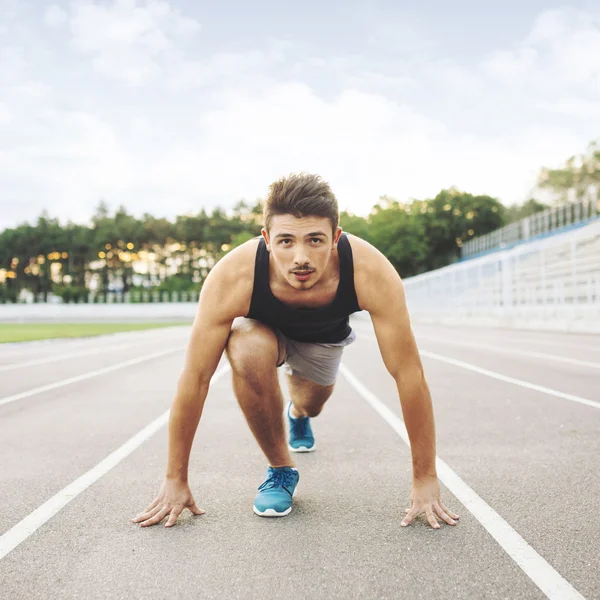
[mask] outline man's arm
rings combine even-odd
[[[205,512],[196,505],[187,481],[190,451],[208,392],[210,381],[220,360],[228,339],[233,321],[236,317],[247,315],[252,291],[253,264],[256,245],[247,242],[223,258],[209,274],[203,286],[185,358],[184,368],[179,378],[176,393],[172,403],[169,421],[168,459],[165,479],[154,501],[132,520],[144,527],[157,524],[168,515],[167,527],[172,527],[185,507],[198,516]]]
[[[412,506],[401,525],[408,525],[421,511],[425,513],[430,524],[435,528],[439,527],[435,514],[451,525],[458,516],[445,509],[439,497],[439,485],[437,480],[435,427],[431,396],[410,322],[403,283],[395,268],[383,254],[371,245],[362,241],[357,244],[358,266],[355,282],[360,307],[370,313],[379,347],[385,366],[395,380],[400,399],[403,416],[410,441],[413,469],[413,477],[411,498]]]
[[[210,272],[203,286],[185,357],[184,368],[179,378],[175,397],[172,403],[169,421],[168,463],[166,473],[167,478],[187,481],[188,465],[193,440],[200,420],[211,379],[220,361],[230,333],[232,323],[235,318],[247,314],[250,290],[244,278],[240,278],[239,264],[245,250],[240,248],[238,252],[225,256]]]

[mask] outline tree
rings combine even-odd
[[[374,207],[369,217],[369,223],[368,227],[370,242],[386,256],[402,277],[408,277],[421,272],[427,256],[427,248],[423,223],[412,217],[410,207],[387,197],[382,197],[379,204]]]
[[[549,206],[540,202],[533,198],[531,198],[521,205],[512,205],[506,209],[506,224],[512,223],[533,215],[549,208]]]
[[[454,262],[460,258],[460,248],[463,242],[477,236],[488,233],[504,225],[506,218],[506,209],[498,200],[488,196],[475,196],[452,188],[447,190],[442,190],[434,199],[413,203],[413,212],[422,223],[428,248],[427,257],[424,265],[426,270],[436,269]]]
[[[538,178],[538,185],[541,190],[548,190],[554,194],[556,203],[563,203],[570,200],[582,199],[587,193],[590,186],[598,187],[600,183],[600,139],[590,142],[585,152],[569,158],[563,168],[555,169],[543,167]],[[568,194],[572,194],[571,199]]]
[[[340,214],[340,225],[344,231],[355,235],[369,242],[369,224],[368,220],[360,216],[354,215],[346,211],[342,211]]]

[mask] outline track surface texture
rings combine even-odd
[[[0,347],[0,592],[3,600],[252,598],[297,599],[504,599],[573,598],[600,599],[600,546],[598,535],[600,484],[600,336],[414,325],[434,403],[438,456],[458,483],[448,475],[441,484],[443,502],[461,517],[459,525],[433,530],[421,519],[406,528],[399,527],[409,500],[411,476],[410,450],[395,427],[402,414],[395,383],[384,367],[369,317],[361,313],[351,320],[359,339],[346,349],[337,385],[322,414],[312,422],[318,445],[315,453],[293,455],[301,476],[291,515],[277,519],[260,518],[252,512],[252,501],[267,464],[249,430],[233,394],[229,369],[214,377],[192,450],[189,480],[196,502],[207,514],[198,517],[185,510],[171,529],[161,524],[144,528],[130,521],[156,497],[165,471],[167,446],[166,419],[182,364],[190,327],[115,334],[98,338],[6,344]],[[491,533],[497,523],[513,532],[505,539]],[[475,494],[477,503],[458,500],[466,488]],[[519,539],[535,560],[525,559]],[[484,519],[476,507],[490,507]],[[217,372],[229,365],[223,356]]]

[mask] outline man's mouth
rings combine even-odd
[[[293,273],[298,280],[302,281],[307,280],[314,271],[310,270],[306,271],[294,271]]]

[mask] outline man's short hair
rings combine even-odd
[[[306,173],[286,175],[269,186],[269,194],[265,203],[263,213],[265,230],[269,231],[272,217],[278,215],[291,215],[298,218],[312,216],[325,217],[330,220],[333,234],[336,230],[339,222],[339,213],[338,202],[329,185],[320,176]]]

